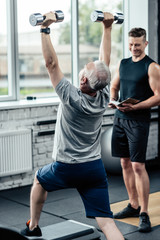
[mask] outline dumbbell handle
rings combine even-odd
[[[90,18],[91,16],[91,20],[94,22],[100,22],[104,20],[104,13],[101,11],[96,10],[92,12]],[[123,13],[116,13],[112,16],[114,16],[114,23],[118,24],[122,24],[124,20],[124,16]]]
[[[29,21],[32,26],[42,25],[42,24],[46,17],[44,16],[40,13],[35,13],[31,15],[30,14]],[[61,10],[58,10],[54,11],[56,18],[56,22],[62,22],[64,19],[64,14]]]

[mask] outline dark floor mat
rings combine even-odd
[[[153,227],[151,232],[147,233],[141,233],[137,231],[138,232],[131,233],[124,236],[129,240],[160,240],[160,224],[159,226]]]

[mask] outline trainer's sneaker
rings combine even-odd
[[[139,227],[138,228],[139,232],[150,232],[151,230],[151,224],[148,214],[144,212],[142,212],[139,216]]]
[[[30,219],[26,224],[27,227],[25,229],[21,230],[21,234],[25,236],[32,236],[41,237],[42,235],[41,229],[40,229],[38,225],[37,224],[37,228],[36,226],[33,230],[31,230],[29,228]]]
[[[130,203],[129,202],[128,206],[119,212],[113,215],[114,218],[117,219],[121,219],[131,217],[139,217],[140,209],[140,207],[139,207],[136,209],[132,207]]]

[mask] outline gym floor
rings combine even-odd
[[[39,225],[42,227],[71,219],[83,223],[94,226],[100,231],[96,222],[94,219],[88,219],[85,217],[85,213],[82,201],[78,193],[75,189],[69,189],[65,190],[61,190],[54,192],[48,194],[48,197],[43,209]],[[29,202],[30,192],[31,186],[24,187],[13,189],[8,190],[0,191],[0,224],[6,226],[15,228],[19,230],[25,227],[25,223],[29,218]],[[153,214],[154,223],[152,231],[149,233],[139,233],[137,229],[136,223],[129,222],[115,221],[118,227],[125,237],[129,240],[143,240],[141,239],[150,240],[160,240],[160,211],[156,210]],[[127,192],[124,185],[122,176],[118,176],[108,175],[109,189],[111,208],[114,209],[116,203],[116,209],[122,204],[123,206],[123,201],[128,200]],[[160,195],[156,195],[160,193],[160,168],[148,170],[150,181],[150,199]],[[149,212],[152,210],[153,205],[157,205],[160,206],[160,197],[158,197],[155,204],[154,201],[150,203]],[[106,239],[101,232],[101,240],[105,240]]]

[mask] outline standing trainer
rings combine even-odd
[[[133,98],[139,100],[140,102],[134,105],[130,104],[124,104],[120,107],[117,106],[114,122],[112,137],[112,155],[121,158],[121,163],[124,181],[129,197],[129,202],[128,206],[118,213],[114,214],[114,218],[119,219],[130,217],[139,217],[139,232],[149,232],[151,229],[151,225],[148,213],[149,187],[149,178],[145,166],[147,144],[149,132],[150,118],[150,108],[160,104],[160,66],[156,63],[148,56],[145,53],[145,49],[148,44],[146,40],[146,31],[141,28],[133,28],[129,33],[129,49],[132,55],[130,58],[124,59],[121,61],[118,67],[114,78],[111,82],[111,88],[110,101],[118,100],[118,94],[120,89],[120,102],[128,98]],[[109,107],[114,108],[114,106],[109,102]]]
[[[56,21],[55,14],[51,12],[48,13],[41,28],[42,36],[42,51],[52,84],[61,101],[60,104],[57,117],[53,155],[54,162],[45,166],[37,171],[31,192],[30,213],[31,220],[27,222],[27,228],[21,232],[23,235],[32,236],[41,236],[41,231],[38,225],[42,208],[47,196],[47,192],[73,187],[77,189],[83,201],[85,208],[87,217],[96,218],[99,225],[108,240],[124,240],[124,238],[116,226],[110,208],[108,193],[108,185],[105,170],[101,160],[101,151],[100,142],[102,119],[108,103],[108,91],[107,86],[110,81],[110,74],[109,67],[111,48],[111,27],[114,19],[112,14],[106,12],[103,24],[103,34],[100,49],[100,55],[98,61],[88,63],[81,71],[79,76],[80,84],[80,89],[76,88],[66,79],[61,71],[55,51],[51,42],[48,26],[52,23]]]

